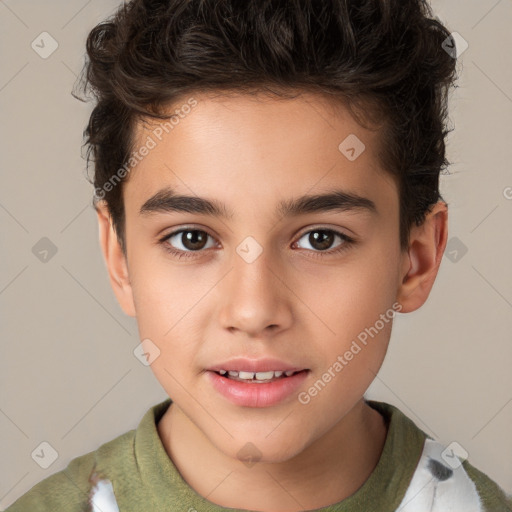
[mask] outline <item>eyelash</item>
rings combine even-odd
[[[355,244],[355,240],[345,234],[330,228],[315,228],[301,234],[298,240],[300,240],[305,235],[315,231],[321,231],[333,233],[341,238],[344,242],[336,248],[329,251],[314,251],[306,249],[309,252],[314,252],[313,257],[319,257],[334,256],[343,252]],[[165,251],[169,253],[174,257],[179,259],[186,258],[192,258],[196,257],[195,254],[203,252],[205,250],[191,251],[185,251],[174,249],[167,242],[170,238],[180,233],[198,231],[206,233],[209,237],[215,238],[204,230],[193,228],[183,228],[181,229],[170,233],[159,239],[159,243],[163,245]]]

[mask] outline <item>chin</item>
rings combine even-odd
[[[227,456],[242,462],[248,467],[252,467],[256,463],[260,463],[273,464],[286,462],[292,459],[301,453],[306,447],[305,440],[290,440],[290,436],[277,436],[270,440],[260,433],[250,436],[246,434],[238,437],[226,446],[217,446]]]

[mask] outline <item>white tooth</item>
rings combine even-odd
[[[235,371],[230,371],[228,372],[229,376],[236,377],[240,376],[239,375],[239,372]]]
[[[285,371],[285,375],[288,377],[292,375],[294,372],[295,371]]]
[[[253,372],[249,372],[241,371],[237,373],[240,379],[248,380],[252,380],[253,379],[255,374]]]
[[[219,372],[221,375],[225,375],[227,372],[224,370],[219,370]]]
[[[269,371],[267,372],[258,372],[255,374],[256,380],[268,380],[273,378],[274,377],[274,373],[273,371]]]
[[[275,377],[279,377],[282,376],[283,372],[284,371],[276,371],[274,372],[275,376]]]

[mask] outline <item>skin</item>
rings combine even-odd
[[[307,391],[366,328],[398,302],[403,314],[418,309],[427,299],[438,271],[447,238],[447,206],[442,201],[435,205],[422,226],[412,228],[408,251],[399,250],[399,206],[396,182],[379,166],[379,132],[361,128],[342,105],[336,108],[318,95],[305,94],[290,100],[245,96],[218,97],[194,95],[199,104],[132,170],[123,190],[126,213],[127,259],[123,255],[104,204],[98,207],[100,241],[113,289],[124,313],[137,319],[140,339],[152,339],[161,354],[151,365],[153,373],[174,402],[158,424],[158,432],[166,451],[188,484],[208,500],[225,507],[262,511],[285,512],[319,508],[341,501],[361,488],[379,461],[387,433],[382,416],[363,402],[363,396],[382,364],[391,334],[391,321],[305,406],[294,395],[274,406],[260,408],[235,406],[210,386],[204,369],[238,355],[250,358],[275,357],[311,370],[300,391]],[[379,215],[356,212],[323,212],[282,219],[273,212],[278,201],[337,188],[350,190],[374,201]],[[178,192],[219,200],[235,213],[233,219],[226,220],[190,213],[159,213],[143,216],[138,213],[143,202],[166,185]],[[209,234],[207,246],[186,260],[170,256],[158,239],[183,227],[204,230]],[[325,255],[345,242],[336,236],[323,252],[307,239],[313,228],[334,229],[353,237],[357,241],[338,254]],[[367,147],[355,161],[349,161],[337,147],[350,134],[355,134]],[[262,254],[250,264],[238,255],[235,248],[250,235],[264,248]],[[258,448],[262,458],[250,468],[237,458],[238,451],[250,441]],[[155,127],[138,125],[136,133],[140,145]],[[180,236],[165,242],[186,251]]]

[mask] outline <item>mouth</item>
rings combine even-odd
[[[260,408],[268,407],[292,400],[293,395],[299,391],[306,383],[310,369],[292,369],[253,371],[216,368],[206,371],[208,381],[214,390],[234,405],[243,407]]]
[[[227,379],[250,384],[256,383],[257,384],[271,383],[282,379],[286,379],[303,372],[307,372],[310,371],[306,369],[302,370],[283,370],[259,372],[237,371],[231,370],[229,371],[221,369],[222,370],[215,371],[219,376]]]

